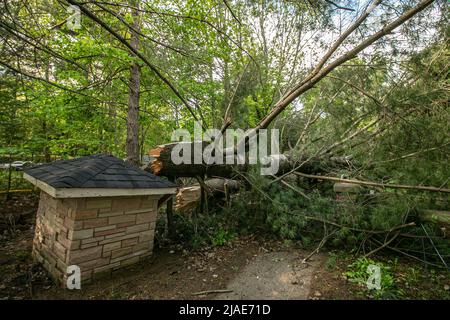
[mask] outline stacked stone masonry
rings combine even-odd
[[[42,191],[37,217],[35,236],[33,246],[33,255],[53,277],[57,282],[66,283],[67,267],[71,265],[78,265],[81,270],[81,281],[85,282],[98,277],[110,274],[114,270],[138,262],[152,253],[157,210],[158,196],[146,196],[94,198],[60,199],[54,198]]]

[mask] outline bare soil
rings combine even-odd
[[[294,250],[293,248],[263,253],[256,256],[247,265],[226,287],[232,292],[220,294],[215,298],[220,299],[253,299],[257,300],[272,299],[283,299],[288,300],[297,299],[308,299],[310,294],[310,289],[313,272],[322,265],[324,260],[324,255],[316,255],[306,263],[301,263],[306,254],[303,250]]]

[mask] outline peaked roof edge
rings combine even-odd
[[[172,188],[178,186],[174,183],[124,162],[123,160],[111,155],[97,154],[96,155],[86,156],[69,160],[60,160],[40,165],[30,167],[25,169],[24,173],[55,188],[83,188],[90,189],[94,188],[129,189]]]
[[[73,198],[96,197],[106,197],[129,196],[161,195],[175,194],[177,189],[176,187],[159,188],[139,188],[135,189],[125,188],[56,188],[51,186],[43,181],[33,177],[24,172],[23,177],[25,179],[45,192],[54,198]]]

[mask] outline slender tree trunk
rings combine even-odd
[[[137,166],[140,164],[139,155],[139,110],[140,88],[140,66],[136,61],[132,63],[130,70],[129,87],[129,98],[127,120],[127,133],[126,146],[127,162]],[[137,50],[139,49],[139,36],[135,31],[131,30],[131,38],[130,43],[133,48]],[[134,30],[139,30],[140,26],[139,19],[139,14],[138,10],[133,10],[133,15],[134,19],[133,26]],[[138,6],[138,2],[133,0],[135,6]]]

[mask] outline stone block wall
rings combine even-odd
[[[44,267],[56,281],[65,283],[67,266],[76,265],[80,266],[82,284],[94,278],[108,274],[117,269],[135,263],[152,254],[158,200],[160,196],[143,196],[96,198],[56,199],[42,191],[37,215],[35,236],[33,244],[33,255],[36,260],[42,263]]]

